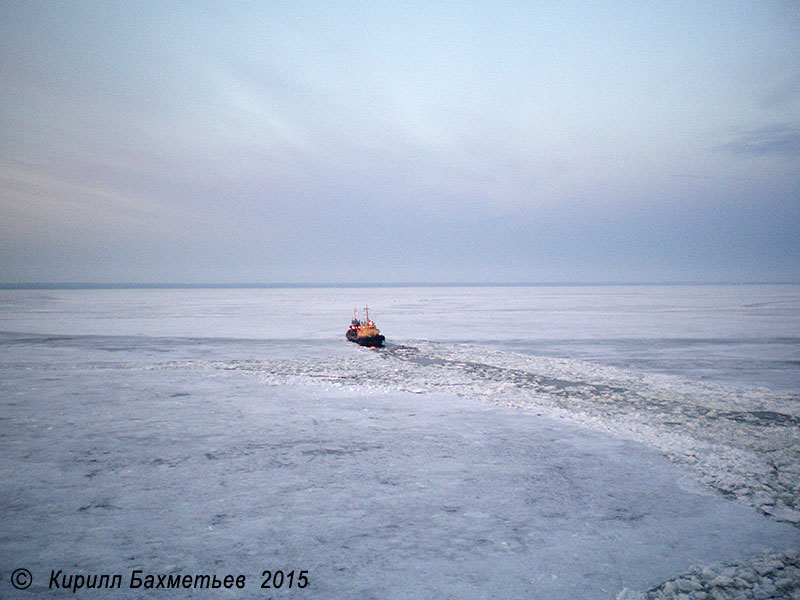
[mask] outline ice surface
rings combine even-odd
[[[314,598],[486,597],[612,598],[623,588],[647,587],[694,565],[798,544],[799,530],[772,523],[741,506],[717,498],[692,483],[687,471],[641,446],[519,411],[449,395],[353,391],[327,392],[301,386],[263,386],[256,373],[238,370],[204,371],[185,366],[175,369],[80,369],[4,380],[4,398],[13,397],[3,412],[16,424],[2,437],[4,573],[21,564],[33,572],[41,594],[50,568],[74,572],[127,573],[139,567],[147,572],[242,572],[254,581],[263,569],[309,569]]]
[[[198,572],[247,574],[247,593],[229,597],[262,597],[259,576],[264,569],[308,569],[312,585],[306,590],[285,590],[277,597],[372,598],[614,598],[623,588],[644,591],[697,565],[747,560],[764,550],[792,550],[800,546],[796,515],[798,499],[798,404],[783,372],[774,388],[729,383],[747,377],[722,359],[724,375],[700,379],[671,365],[644,370],[631,354],[624,362],[592,360],[589,355],[608,341],[612,324],[596,325],[583,358],[535,354],[532,334],[517,334],[516,348],[486,341],[538,313],[553,347],[576,347],[560,316],[546,315],[545,300],[515,287],[507,294],[513,316],[489,310],[490,289],[396,290],[391,311],[368,297],[375,319],[391,343],[377,352],[342,341],[350,310],[370,290],[117,290],[0,292],[0,465],[1,597],[58,597],[46,587],[50,568],[73,573]],[[654,307],[622,289],[619,297],[604,300],[607,310],[637,316],[653,337],[671,339],[660,317],[683,305],[708,339],[779,339],[760,314],[780,315],[797,288],[747,289],[744,297],[726,289],[720,292],[735,314],[751,314],[754,328],[732,335],[716,314],[713,289],[692,290],[692,301],[658,288]],[[15,596],[7,575],[22,565],[34,574],[34,587]],[[576,315],[587,313],[586,297],[555,290]],[[397,313],[417,337],[402,335]],[[438,311],[423,300],[426,293],[444,306]],[[768,348],[792,349],[785,336]],[[140,589],[127,597],[150,597]]]

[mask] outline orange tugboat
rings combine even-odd
[[[357,311],[354,311],[354,317],[349,328],[346,333],[346,337],[349,341],[357,343],[362,346],[379,347],[383,345],[385,338],[376,327],[373,321],[369,319],[368,307],[365,307],[365,321],[359,321]]]

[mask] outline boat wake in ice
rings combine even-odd
[[[796,397],[778,394],[762,389],[740,389],[668,375],[647,374],[575,360],[539,357],[463,344],[415,341],[404,344],[391,344],[379,351],[356,348],[352,353],[327,357],[256,360],[225,360],[160,364],[161,368],[235,369],[255,372],[264,383],[272,385],[300,384],[327,387],[354,387],[376,393],[400,391],[422,394],[451,393],[567,420],[598,430],[633,439],[663,452],[673,460],[694,465],[704,483],[728,497],[750,505],[774,519],[800,525],[800,408]]]

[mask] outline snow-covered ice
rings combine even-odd
[[[597,288],[593,296],[581,288],[456,288],[208,290],[29,290],[0,292],[0,540],[0,597],[25,598],[73,594],[46,589],[51,568],[68,573],[245,573],[248,585],[228,597],[267,597],[259,587],[263,569],[308,570],[309,588],[279,589],[277,597],[318,598],[635,598],[652,588],[651,597],[676,597],[717,577],[760,572],[765,550],[783,559],[773,571],[785,594],[800,541],[798,522],[799,406],[789,363],[798,359],[798,286],[733,287],[727,288]],[[390,345],[378,352],[345,343],[342,338],[353,302],[368,301]],[[771,377],[753,377],[741,356],[757,347]],[[19,566],[32,571],[32,588],[16,593],[8,577]],[[106,590],[104,597],[161,597],[163,590]],[[666,358],[644,361],[640,351],[648,335]],[[702,375],[692,368],[699,345],[707,353]],[[211,597],[215,592],[182,590],[178,597]]]

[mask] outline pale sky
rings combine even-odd
[[[786,1],[670,2],[140,2],[3,2],[0,6],[0,282],[181,282],[188,283],[800,281],[800,3]]]

